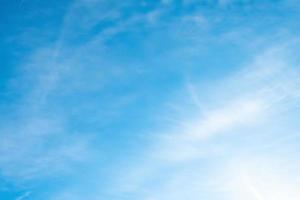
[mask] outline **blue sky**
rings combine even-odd
[[[0,200],[11,200],[199,200],[296,200],[300,198],[300,162],[299,158],[300,148],[299,132],[300,116],[300,60],[299,53],[300,35],[299,31],[300,9],[299,3],[294,0],[184,0],[63,0],[59,1],[23,0],[0,0],[0,53],[1,57],[0,76]]]

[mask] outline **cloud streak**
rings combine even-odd
[[[210,109],[202,108],[200,113],[194,110],[192,116],[179,118],[177,125],[168,132],[160,134],[154,140],[154,146],[150,151],[143,164],[136,165],[122,184],[129,186],[122,189],[126,194],[139,193],[141,199],[179,199],[186,198],[190,195],[192,199],[199,198],[226,199],[231,199],[233,195],[240,195],[235,199],[246,199],[250,200],[275,198],[270,192],[281,191],[272,186],[270,180],[263,180],[264,187],[269,187],[268,191],[262,188],[248,178],[256,176],[248,173],[242,175],[241,184],[235,182],[233,188],[224,190],[220,188],[230,187],[233,178],[229,177],[225,184],[222,180],[214,175],[221,173],[220,177],[227,173],[222,167],[229,161],[237,157],[244,156],[246,160],[249,155],[256,156],[255,149],[261,149],[261,145],[252,146],[246,142],[245,146],[239,146],[235,143],[242,138],[259,138],[270,124],[282,113],[289,113],[299,99],[300,89],[298,76],[299,72],[295,66],[291,66],[283,55],[284,48],[278,51],[271,48],[255,58],[253,62],[231,77],[217,83],[221,87],[216,87],[214,102],[206,103],[197,97],[196,108],[200,105],[210,105]],[[271,133],[271,140],[266,140],[264,146],[272,143],[278,137],[285,134],[280,132],[280,136]],[[281,199],[283,195],[290,196],[296,191],[284,190],[276,198]],[[157,188],[147,188],[149,182],[156,181],[156,177],[160,180]],[[270,160],[266,159],[265,163],[282,160],[273,156]],[[225,145],[222,141],[232,140],[230,143],[232,147]],[[233,161],[233,166],[238,165],[244,161]],[[225,193],[222,198],[212,193]],[[194,90],[191,98],[194,102],[196,93]],[[238,191],[244,191],[246,193],[238,194]],[[236,188],[242,184],[243,189]],[[246,127],[250,131],[243,131]],[[258,132],[251,134],[251,130]],[[289,137],[289,133],[283,137]],[[198,87],[193,85],[193,89]],[[229,91],[225,93],[221,90]],[[139,171],[143,173],[134,173]]]
[[[41,46],[36,46],[14,70],[14,77],[9,81],[11,94],[1,107],[4,112],[0,122],[0,179],[13,184],[16,189],[15,199],[37,199],[70,200],[78,199],[167,200],[185,199],[232,200],[297,199],[300,193],[295,189],[299,182],[299,162],[295,159],[299,150],[297,142],[300,89],[298,47],[299,41],[283,30],[291,24],[284,23],[270,11],[283,14],[281,4],[267,2],[259,3],[246,2],[239,5],[233,1],[208,1],[198,2],[193,0],[175,1],[126,1],[76,0],[71,2],[57,18],[52,18],[52,11],[43,10],[43,15],[51,15],[54,25],[61,24],[59,28],[49,26],[57,33]],[[49,30],[39,30],[42,36],[47,35]],[[270,31],[263,28],[270,26]]]

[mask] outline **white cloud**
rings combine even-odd
[[[93,119],[102,117],[98,115],[102,111],[101,102],[82,102],[78,100],[77,106],[70,106],[65,100],[73,100],[76,95],[80,96],[82,91],[96,91],[100,92],[104,85],[113,81],[111,77],[115,76],[113,70],[119,70],[111,66],[110,62],[104,59],[106,50],[103,41],[121,32],[126,31],[137,23],[154,23],[161,11],[157,10],[147,13],[133,15],[121,20],[120,16],[124,6],[128,6],[127,2],[117,4],[107,1],[88,1],[75,0],[67,9],[56,41],[37,48],[29,55],[25,62],[18,66],[18,75],[12,82],[12,90],[23,95],[12,105],[13,109],[11,111],[14,118],[4,117],[0,128],[0,173],[6,178],[16,182],[29,181],[42,178],[67,174],[73,169],[73,165],[88,160],[92,149],[89,145],[89,133],[78,133],[71,128],[73,125],[70,118],[79,113],[87,107],[93,111]],[[80,37],[82,33],[91,33],[90,37],[86,41],[79,44],[73,44],[74,39]],[[113,102],[118,109],[122,103],[130,101],[126,96]],[[103,29],[96,30],[98,25],[105,21],[112,21],[111,25]],[[91,116],[80,116],[84,119]],[[102,51],[103,57],[99,56]]]
[[[25,181],[29,181],[33,179],[52,176],[56,176],[63,173],[68,173],[71,168],[73,163],[80,162],[88,158],[87,141],[85,138],[77,138],[66,133],[63,127],[53,120],[45,119],[30,119],[23,123],[20,121],[15,122],[14,127],[6,127],[5,131],[2,128],[0,147],[0,164],[1,174],[8,179],[22,182]]]
[[[192,100],[195,104],[195,108],[190,116],[186,114],[177,120],[177,124],[169,130],[155,137],[153,147],[145,158],[144,164],[138,164],[132,169],[133,173],[127,174],[124,182],[118,183],[132,186],[122,192],[140,194],[142,198],[151,199],[181,199],[185,198],[196,199],[200,198],[215,199],[241,199],[257,200],[264,199],[282,199],[286,196],[296,199],[299,194],[296,190],[286,188],[294,188],[296,184],[288,184],[289,177],[285,182],[279,178],[267,180],[265,175],[262,185],[256,185],[257,175],[252,173],[251,169],[259,169],[259,167],[248,167],[244,175],[238,175],[239,181],[237,182],[226,175],[227,170],[237,171],[236,168],[224,169],[228,161],[238,156],[244,156],[247,161],[247,151],[252,152],[255,158],[255,149],[260,147],[245,143],[245,146],[236,145],[235,140],[240,141],[241,138],[259,138],[268,127],[263,126],[272,126],[273,120],[282,113],[288,113],[299,99],[300,90],[298,77],[299,72],[295,66],[291,66],[283,53],[283,48],[279,51],[272,48],[261,54],[242,70],[228,78],[215,83],[214,91],[208,91],[214,97],[212,102],[206,102],[197,96],[198,94],[205,95],[203,90],[197,93],[197,85],[189,85],[187,93],[191,95]],[[157,187],[146,189],[151,182],[155,182],[156,176],[158,180]],[[274,133],[272,141],[265,141],[264,148],[279,136]],[[228,177],[225,185],[217,175]],[[270,176],[275,176],[281,172],[269,171]],[[276,161],[277,157],[273,155],[270,162]],[[240,163],[233,162],[233,166],[238,167]],[[142,171],[143,173],[135,173],[135,171]],[[184,108],[184,104],[179,106]],[[270,164],[266,158],[266,163]],[[250,134],[251,130],[255,132]],[[289,134],[283,136],[288,137]]]
[[[265,156],[259,155],[249,155],[228,161],[230,164],[222,170],[223,176],[223,184],[223,188],[226,192],[229,199],[263,200],[272,199],[278,200],[291,199],[298,199],[300,194],[297,186],[300,180],[298,177],[300,171],[294,166],[299,164],[297,161],[292,164],[290,158],[282,158],[275,155],[269,155]]]
[[[253,200],[266,198],[280,200],[284,197],[294,198],[299,196],[294,188],[295,184],[281,177],[273,177],[277,172],[268,172],[266,176],[261,176],[258,171],[260,166],[235,167],[240,161],[234,162],[230,169],[234,178],[229,180],[211,179],[213,173],[228,173],[220,170],[224,165],[224,159],[236,154],[229,151],[243,151],[230,141],[227,146],[218,141],[234,140],[241,135],[246,135],[250,132],[240,130],[264,125],[264,120],[272,120],[273,116],[284,110],[290,109],[299,97],[299,72],[296,66],[290,66],[280,48],[269,50],[261,54],[243,70],[224,80],[213,82],[212,91],[202,91],[198,84],[190,82],[188,88],[189,100],[196,105],[191,113],[186,111],[172,128],[154,136],[154,142],[153,147],[137,165],[129,169],[121,169],[120,180],[116,187],[116,193],[134,193],[142,199],[154,200],[161,199],[167,200],[184,199],[208,199],[218,192],[237,198]],[[13,178],[17,181],[29,180],[67,173],[72,168],[74,163],[85,161],[91,153],[88,144],[88,138],[82,133],[82,138],[68,128],[68,117],[81,109],[80,104],[76,104],[76,111],[63,107],[63,112],[59,113],[49,105],[50,100],[62,94],[73,94],[84,89],[100,90],[104,83],[103,79],[109,79],[111,67],[103,58],[106,51],[104,41],[113,37],[119,33],[135,30],[136,26],[141,23],[154,26],[165,12],[164,8],[155,9],[147,13],[139,13],[120,19],[123,4],[118,4],[117,8],[101,1],[89,0],[75,1],[66,14],[59,38],[56,43],[36,50],[24,66],[25,72],[21,75],[25,78],[16,82],[21,83],[34,83],[24,89],[25,94],[17,108],[16,115],[22,116],[16,120],[10,120],[1,128],[0,155],[0,170],[2,175],[9,178]],[[208,21],[201,15],[192,15],[181,18],[184,22],[189,21],[203,26]],[[78,45],[71,42],[82,33],[91,33],[91,37]],[[72,193],[65,193],[57,199],[81,199]],[[99,23],[108,20],[114,21],[110,26],[97,30]],[[94,115],[100,105],[88,102]],[[271,149],[274,145],[273,141],[266,141],[266,146]],[[201,95],[211,96],[211,101],[202,100]],[[178,106],[185,112],[186,105],[179,101]],[[195,0],[186,0],[186,4],[195,3]],[[176,118],[174,112],[168,118]],[[169,5],[172,1],[161,1]],[[221,5],[228,2],[218,1]],[[193,34],[198,40],[199,34]],[[97,190],[93,197],[98,195]],[[256,136],[260,133],[252,133]],[[208,157],[214,161],[208,161]],[[174,27],[178,28],[175,22]],[[281,143],[284,139],[275,144]],[[261,180],[266,183],[261,184]]]

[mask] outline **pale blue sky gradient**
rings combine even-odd
[[[63,0],[59,1],[35,0],[0,0],[0,114],[0,199],[7,200],[220,200],[298,200],[300,196],[299,188],[300,182],[300,127],[300,60],[299,53],[300,35],[299,31],[300,5],[296,0],[111,0]]]

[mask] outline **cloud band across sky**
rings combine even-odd
[[[118,200],[175,200],[179,199],[236,200],[267,200],[300,199],[300,194],[297,190],[300,181],[299,158],[299,105],[300,96],[299,37],[296,27],[300,18],[297,3],[293,1],[199,1],[195,0],[171,1],[125,1],[83,0],[51,2],[33,0],[20,2],[4,1],[2,11],[3,19],[1,46],[4,54],[0,78],[0,109],[2,114],[0,121],[0,199],[99,200],[105,199]]]

